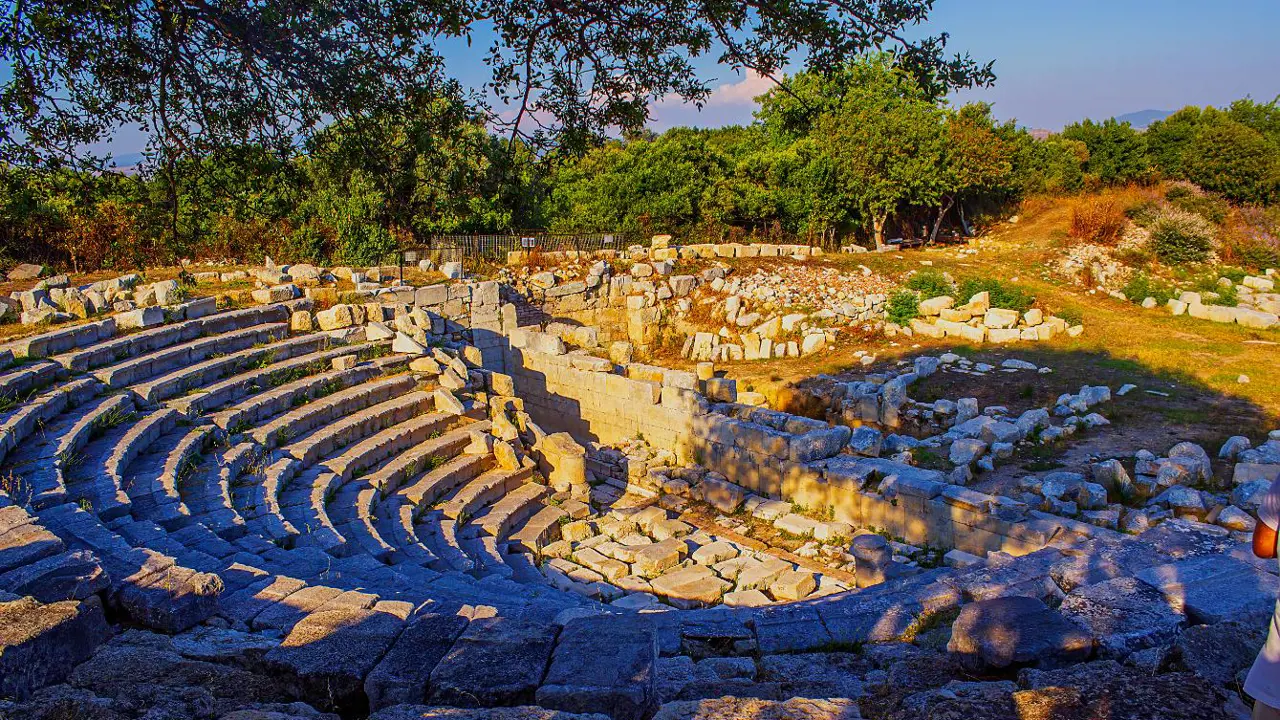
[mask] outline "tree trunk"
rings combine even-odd
[[[875,245],[877,251],[881,251],[886,247],[884,239],[884,230],[887,219],[887,214],[878,214],[873,217],[873,225]]]
[[[941,224],[946,214],[954,204],[954,197],[946,197],[944,203],[940,208],[932,228],[929,238],[929,244],[935,243],[940,229]]]

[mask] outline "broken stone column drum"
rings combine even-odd
[[[563,432],[547,436],[543,441],[541,449],[546,463],[549,467],[548,481],[553,489],[558,492],[568,491],[572,486],[586,484],[586,450],[568,434]]]
[[[852,541],[850,552],[855,557],[855,562],[857,586],[861,588],[879,584],[885,581],[885,573],[892,561],[892,551],[886,539],[879,535],[868,534],[859,536]]]

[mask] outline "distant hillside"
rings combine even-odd
[[[1172,114],[1172,111],[1148,109],[1117,116],[1115,119],[1120,122],[1128,122],[1136,129],[1144,129],[1153,122],[1163,119]]]

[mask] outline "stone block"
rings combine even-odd
[[[1081,627],[1037,598],[1014,596],[981,601],[964,606],[952,627],[952,635],[947,647],[963,667],[975,672],[1025,665],[1052,667],[1067,662],[1080,661],[1088,658],[1093,648],[1093,637]]]
[[[658,703],[657,684],[658,641],[656,627],[643,616],[629,615],[598,615],[568,622],[561,632],[545,678],[536,693],[537,704],[544,707],[572,712],[603,712],[618,720],[642,720],[652,713]]]
[[[430,674],[428,699],[431,703],[461,707],[484,707],[531,704],[554,650],[556,634],[556,626],[541,622],[495,617],[474,620],[455,642],[452,648]]]

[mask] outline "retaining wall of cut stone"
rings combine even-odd
[[[504,363],[528,412],[548,431],[568,431],[580,439],[614,444],[641,435],[654,446],[673,450],[682,462],[700,464],[728,479],[728,483],[704,483],[705,500],[730,513],[751,494],[786,500],[858,526],[882,529],[913,544],[960,550],[982,556],[994,550],[1020,555],[1042,548],[1064,528],[1090,537],[1114,533],[1095,526],[1031,510],[1022,502],[949,484],[943,474],[883,459],[842,453],[851,431],[815,420],[728,402],[712,403],[700,391],[704,386],[688,372],[637,364],[622,365],[620,374],[608,360],[566,352],[562,341],[554,335],[526,328],[511,334]],[[732,390],[729,382],[713,380],[708,394],[719,398]]]

